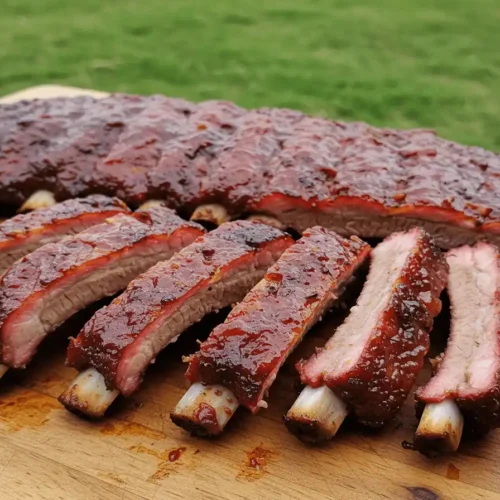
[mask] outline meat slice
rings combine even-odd
[[[427,233],[416,227],[407,233],[397,233],[385,240],[373,250],[369,275],[357,303],[346,320],[322,349],[308,360],[298,365],[301,381],[307,386],[287,414],[286,423],[289,430],[303,440],[316,441],[332,437],[348,412],[353,412],[359,421],[371,427],[380,427],[393,418],[405,400],[422,365],[429,346],[429,332],[435,317],[441,309],[440,294],[446,283],[447,266],[444,258]]]
[[[18,368],[24,367],[31,359],[43,338],[76,312],[96,301],[124,289],[133,278],[159,261],[167,259],[174,253],[193,241],[204,232],[200,226],[184,221],[168,208],[157,206],[144,210],[140,210],[132,214],[119,214],[109,218],[103,223],[56,243],[47,244],[16,262],[3,276],[0,282],[0,332],[2,347],[2,362],[9,367]]]
[[[267,405],[264,399],[287,357],[300,342],[306,333],[335,302],[339,297],[355,271],[369,255],[370,247],[356,237],[345,239],[335,233],[319,227],[315,227],[306,231],[301,239],[284,253],[239,305],[233,309],[224,323],[215,328],[198,352],[191,359],[187,373],[187,377],[193,386],[171,414],[171,418],[176,424],[201,435],[220,433],[232,414],[227,407],[227,399],[233,400],[233,413],[239,403],[254,413]],[[216,417],[217,425],[206,426],[198,417],[203,406],[210,406]],[[222,391],[218,385],[214,388],[214,383],[223,386],[226,397],[214,407],[209,395],[211,391]],[[193,397],[196,391],[199,397]]]
[[[415,448],[428,455],[449,451],[454,451],[458,448],[464,423],[469,431],[481,434],[498,425],[500,414],[500,276],[498,261],[498,249],[492,245],[480,243],[473,247],[466,246],[448,252],[447,259],[450,269],[447,287],[451,305],[451,332],[447,347],[436,374],[428,383],[417,391],[416,398],[420,412],[426,404],[415,438]]]
[[[79,198],[65,201],[47,208],[41,209],[25,214],[21,214],[5,221],[0,224],[0,275],[14,262],[42,245],[58,241],[68,235],[75,234],[104,221],[108,217],[121,212],[126,213],[130,211],[125,204],[118,199],[100,195],[95,195],[85,198]]]
[[[239,221],[224,224],[207,235],[202,237],[167,261],[158,264],[130,283],[127,289],[107,307],[97,312],[85,326],[76,339],[71,341],[68,351],[68,364],[80,370],[91,367],[91,372],[84,372],[81,376],[85,381],[90,376],[94,382],[82,389],[79,377],[59,399],[67,408],[94,416],[100,416],[105,410],[101,405],[93,404],[95,393],[104,387],[96,375],[105,380],[108,390],[115,390],[113,399],[119,392],[126,396],[138,389],[144,372],[160,351],[179,336],[187,327],[200,320],[210,312],[227,306],[242,299],[251,288],[261,279],[265,272],[293,242],[290,236],[278,230],[257,222]]]

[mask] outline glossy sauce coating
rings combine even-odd
[[[435,317],[441,310],[440,295],[445,286],[448,269],[445,259],[426,232],[420,229],[414,229],[415,243],[391,289],[384,308],[376,319],[375,325],[362,349],[359,359],[339,371],[337,363],[325,370],[325,362],[330,356],[331,351],[335,357],[336,338],[334,334],[325,347],[306,361],[297,365],[303,383],[316,388],[325,384],[354,412],[358,420],[366,425],[377,427],[384,425],[400,409],[415,381],[415,377],[421,369],[430,344],[429,335]],[[377,271],[373,264],[368,278]],[[392,235],[385,243],[399,235]],[[370,311],[362,310],[367,316]]]
[[[202,228],[196,224],[184,221],[168,208],[158,206],[145,210],[140,210],[132,214],[118,214],[108,219],[103,223],[56,243],[47,244],[24,257],[13,265],[0,279],[0,331],[3,341],[8,334],[7,321],[10,316],[47,289],[54,286],[65,277],[88,267],[88,273],[97,262],[133,247],[136,243],[158,237],[167,237],[180,230],[194,232],[194,238],[203,232]]]
[[[100,195],[94,195],[84,198],[71,199],[54,205],[50,207],[36,210],[25,214],[21,214],[6,220],[0,224],[0,249],[7,248],[36,233],[42,233],[48,231],[57,231],[58,227],[69,224],[74,224],[77,220],[88,218],[97,223],[119,212],[130,212],[125,204],[118,199]]]
[[[142,97],[117,94],[104,99],[95,99],[90,97],[60,98],[45,100],[40,105],[36,105],[0,137],[0,184],[2,188],[2,200],[4,204],[17,204],[39,189],[50,190],[58,200],[106,190],[91,188],[90,183],[93,177],[97,160],[105,156],[130,121],[144,106]]]
[[[216,327],[191,360],[187,374],[188,379],[192,382],[199,381],[210,384],[222,384],[234,393],[242,405],[255,412],[282,364],[307,331],[334,302],[341,294],[348,280],[369,254],[370,246],[357,238],[345,239],[333,232],[320,227],[315,227],[306,231],[301,239],[286,251],[268,271],[263,279],[231,312],[224,323]]]
[[[257,222],[237,221],[225,224],[208,234],[199,238],[193,243],[176,254],[169,260],[158,264],[131,282],[127,289],[108,306],[97,312],[85,326],[76,339],[70,343],[68,351],[68,363],[80,369],[90,365],[97,369],[106,379],[110,386],[114,386],[118,365],[127,355],[127,347],[147,335],[154,326],[155,320],[167,318],[177,310],[191,297],[199,296],[201,300],[197,307],[203,307],[203,295],[211,291],[211,287],[231,277],[235,269],[250,272],[259,267],[259,261],[266,253],[281,254],[294,240],[278,230]]]
[[[4,204],[17,205],[39,188],[50,189],[59,199],[91,192],[115,193],[134,206],[146,199],[159,197],[186,214],[202,203],[219,202],[236,216],[246,212],[266,212],[287,219],[288,211],[299,211],[310,215],[355,209],[368,217],[396,215],[461,226],[474,235],[478,232],[500,233],[500,206],[496,194],[500,188],[500,156],[479,148],[460,145],[437,137],[433,131],[380,129],[361,123],[347,123],[311,117],[295,111],[283,109],[265,109],[248,111],[223,101],[210,101],[198,104],[157,96],[146,97],[116,95],[100,100],[85,97],[52,99],[44,102],[20,103],[0,106],[0,117],[6,117],[0,128],[0,194]],[[390,234],[391,219],[382,219]]]

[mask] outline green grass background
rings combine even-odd
[[[367,121],[377,125],[405,127],[433,127],[444,136],[463,142],[500,150],[500,0],[207,0],[0,0],[0,95],[35,84],[58,83],[114,91],[145,93],[163,93],[195,100],[221,98],[235,101],[244,106],[286,106],[329,117]]]

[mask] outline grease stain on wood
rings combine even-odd
[[[267,449],[261,444],[249,452],[245,452],[247,456],[241,469],[237,476],[237,477],[252,481],[260,478],[267,472],[266,468],[268,464],[274,456],[275,452]]]
[[[48,416],[54,410],[60,410],[61,408],[57,401],[42,394],[32,393],[28,396],[24,396],[14,393],[7,396],[0,400],[0,417],[8,431],[16,432],[26,427],[30,428],[41,427],[49,420]]]
[[[455,480],[459,480],[460,476],[460,470],[454,465],[455,464],[449,463],[447,468],[446,477],[449,479]]]
[[[115,436],[128,435],[132,435],[144,437],[156,440],[160,440],[165,438],[164,434],[139,424],[131,422],[119,421],[113,422],[106,422],[101,425],[100,431],[102,434]]]
[[[158,450],[153,448],[149,448],[141,445],[139,446],[133,446],[129,448],[130,451],[134,451],[137,453],[146,454],[155,457],[160,461],[155,472],[149,476],[148,481],[155,482],[166,477],[175,470],[175,467],[179,465],[178,461],[186,450],[186,447],[181,447],[165,451]]]

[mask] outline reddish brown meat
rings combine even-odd
[[[98,191],[114,194],[118,190],[91,184],[97,161],[108,153],[110,149],[138,113],[149,105],[151,98],[118,94],[104,99],[95,99],[90,97],[58,98],[39,101],[27,111],[21,103],[22,115],[0,138],[0,180],[2,200],[4,204],[18,204],[36,191],[43,189],[51,191],[58,200]],[[10,114],[15,104],[9,104]],[[0,105],[0,117],[2,113]]]
[[[257,412],[284,361],[307,332],[334,303],[342,293],[353,273],[364,261],[369,254],[370,246],[355,237],[346,240],[333,232],[316,226],[304,232],[303,237],[283,254],[274,266],[270,268],[261,282],[257,284],[241,303],[234,308],[224,323],[215,328],[207,340],[192,358],[187,373],[187,378],[193,383],[222,384],[233,392],[240,403],[253,412]]]
[[[242,299],[288,246],[294,242],[291,238],[278,230],[257,222],[239,221],[225,224],[197,241],[177,254],[170,261],[160,263],[129,284],[127,290],[107,307],[97,312],[80,333],[70,344],[68,351],[68,363],[80,370],[92,365],[105,377],[110,387],[119,389],[122,394],[128,395],[137,389],[143,374],[149,364],[164,347],[191,325],[213,310],[222,308]]]
[[[399,233],[391,236],[373,250],[369,276],[357,303],[347,320],[327,343],[324,349],[315,354],[307,361],[298,365],[302,382],[312,387],[328,386],[347,406],[361,422],[369,426],[378,427],[390,420],[400,408],[412,387],[429,347],[429,335],[434,317],[439,313],[441,306],[439,296],[445,285],[447,274],[447,266],[445,260],[428,235],[422,229],[414,229],[406,233]]]
[[[175,252],[193,241],[205,231],[196,224],[186,222],[165,207],[157,206],[130,214],[119,214],[109,218],[103,223],[56,243],[47,244],[19,260],[2,276],[0,283],[0,333],[2,345],[2,361],[5,365],[17,368],[25,366],[30,360],[44,337],[77,311],[100,299],[114,294],[123,289],[133,278],[159,261],[167,259]]]
[[[100,195],[94,195],[86,198],[79,198],[65,201],[48,208],[41,209],[25,214],[21,214],[5,221],[0,224],[0,274],[6,270],[13,262],[45,244],[58,241],[68,235],[77,233],[101,222],[111,216],[120,212],[125,213],[129,211],[125,204],[116,198],[111,198]]]
[[[447,259],[450,269],[447,288],[451,304],[451,332],[446,350],[439,363],[439,369],[429,383],[416,392],[416,401],[424,404],[437,403],[450,398],[456,402],[465,419],[467,430],[477,433],[483,433],[499,425],[500,409],[500,272],[498,261],[498,248],[487,244],[479,244],[474,247],[463,247],[448,252]],[[426,439],[422,444],[426,446],[430,444]],[[417,433],[416,445],[419,446]]]
[[[375,128],[364,124],[335,122],[281,109],[266,109],[247,112],[229,103],[211,102],[196,104],[157,96],[144,97],[116,95],[99,101],[88,98],[53,99],[43,104],[0,106],[0,116],[7,117],[0,130],[0,195],[3,204],[18,204],[36,190],[43,188],[53,191],[58,199],[88,192],[118,194],[133,206],[148,198],[161,197],[183,213],[188,213],[201,203],[222,203],[234,217],[251,212],[267,213],[300,231],[317,224],[345,234],[358,234],[365,237],[384,237],[396,230],[405,230],[417,224],[427,229],[442,247],[452,247],[482,239],[500,243],[500,206],[496,194],[500,189],[500,157],[479,148],[463,146],[438,138],[433,132],[424,130],[401,131]]]

